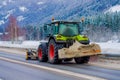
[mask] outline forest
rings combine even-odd
[[[96,42],[100,42],[115,41],[119,42],[120,40],[120,12],[117,12],[113,13],[105,13],[97,15],[91,16],[83,16],[79,18],[79,20],[78,19],[78,18],[72,20],[74,21],[80,21],[80,30],[82,34],[87,35],[90,39],[91,41]],[[19,40],[17,41],[22,40],[41,40],[41,34],[42,36],[41,31],[42,33],[41,28],[43,24],[41,25],[37,25],[37,26],[29,24],[27,25],[22,26],[18,26],[18,25],[17,21],[15,17],[11,15],[9,19],[9,21],[7,27],[6,27],[4,32],[5,32],[3,36],[2,37],[3,40],[12,40],[14,41]],[[81,19],[84,19],[84,21],[81,21]],[[18,39],[22,37],[24,39]],[[6,33],[8,34],[5,34]]]

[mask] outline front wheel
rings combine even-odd
[[[74,59],[77,64],[81,64],[88,63],[90,58],[89,56],[85,56],[87,57],[82,57],[74,58]]]

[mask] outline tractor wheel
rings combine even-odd
[[[52,38],[49,42],[48,49],[48,56],[49,62],[53,64],[57,64],[62,62],[62,60],[59,60],[58,57],[58,49],[62,48],[61,47],[60,44],[56,44],[56,43]]]
[[[89,56],[85,57],[74,58],[76,63],[79,64],[81,64],[88,63],[90,58]]]
[[[41,44],[38,48],[38,60],[41,62],[47,62],[48,59],[46,54],[44,53],[46,52],[45,49],[44,45]]]
[[[28,51],[26,54],[26,60],[30,60],[32,58],[30,57],[29,56]]]

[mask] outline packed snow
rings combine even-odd
[[[10,47],[17,48],[21,48],[30,49],[28,48],[33,49],[37,49],[40,43],[40,41],[24,41],[20,43],[15,43],[13,44],[9,41],[0,41],[0,46],[3,47]],[[115,43],[117,42],[113,43],[115,42],[108,42],[104,43],[96,43],[99,44],[102,50],[102,54],[120,54],[120,43]],[[42,40],[45,42],[47,41]]]

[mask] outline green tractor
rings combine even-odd
[[[88,37],[84,35],[81,35],[80,26],[79,27],[80,22],[66,21],[54,21],[49,24],[45,24],[42,29],[42,32],[41,33],[43,37],[41,38],[45,39],[39,42],[42,44],[40,44],[36,53],[37,57],[40,62],[48,62],[54,64],[61,63],[63,61],[72,61],[70,60],[74,59],[76,63],[80,64],[87,63],[89,61],[90,57],[91,56],[100,54],[101,51],[99,45],[95,44],[90,44],[90,41]],[[27,57],[29,57],[28,55]]]

